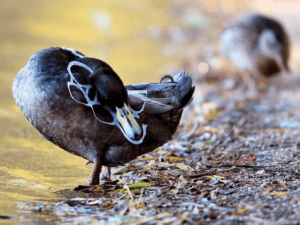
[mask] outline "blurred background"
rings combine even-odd
[[[134,0],[128,1],[122,0],[76,0],[55,1],[15,0],[6,1],[2,0],[0,4],[0,95],[0,214],[11,216],[17,215],[18,205],[23,201],[49,201],[54,202],[62,198],[57,191],[64,189],[71,189],[79,184],[85,184],[92,166],[84,166],[85,160],[65,152],[44,139],[28,122],[15,104],[11,94],[11,88],[14,77],[27,62],[30,56],[39,50],[53,46],[62,46],[75,49],[90,57],[98,58],[107,62],[120,76],[126,84],[145,82],[157,82],[161,76],[178,72],[183,68],[189,71],[196,81],[212,71],[232,71],[231,65],[220,55],[218,42],[220,33],[224,27],[237,16],[249,11],[259,12],[273,17],[282,22],[291,38],[292,50],[290,64],[292,71],[299,71],[300,40],[300,20],[298,14],[300,3],[287,0],[254,0],[250,2],[235,0],[198,1],[186,0]],[[201,97],[197,91],[195,98]]]

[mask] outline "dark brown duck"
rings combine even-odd
[[[61,148],[71,153],[82,157],[95,164],[88,182],[90,184],[98,184],[102,166],[112,167],[122,165],[145,153],[152,151],[170,140],[175,132],[179,123],[183,109],[192,99],[194,89],[191,78],[184,71],[170,78],[170,82],[160,83],[150,83],[130,85],[125,86],[120,78],[108,64],[98,59],[87,57],[75,50],[67,48],[54,47],[39,51],[30,58],[26,66],[19,72],[14,81],[13,88],[13,95],[17,104],[28,120],[45,138]]]

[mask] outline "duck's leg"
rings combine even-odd
[[[111,177],[111,167],[108,166],[107,168],[108,172],[108,178],[110,181]]]
[[[249,89],[255,88],[255,83],[248,70],[245,70],[241,72],[241,76],[243,80],[243,81],[246,85],[248,89],[251,88]]]
[[[103,166],[103,169],[101,173],[101,180],[103,180],[110,181],[111,177],[111,167],[109,166]]]
[[[101,157],[99,156],[97,156],[97,158],[95,162],[94,163],[93,169],[88,180],[88,185],[95,185],[99,184],[100,173],[101,173],[102,168]]]
[[[245,70],[241,72],[241,76],[243,80],[244,84],[246,84],[247,89],[246,94],[246,96],[252,98],[250,97],[255,97],[258,93],[256,88],[256,84],[254,79],[251,77],[250,72],[251,71]]]

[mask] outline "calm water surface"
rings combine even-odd
[[[26,63],[29,57],[37,51],[41,49],[53,46],[63,46],[76,49],[89,56],[99,58],[109,63],[122,78],[125,83],[152,82],[157,81],[164,71],[164,65],[171,63],[171,59],[164,59],[160,53],[160,43],[153,40],[148,36],[148,28],[168,25],[168,19],[164,10],[167,5],[165,1],[135,0],[125,2],[116,0],[102,1],[95,0],[75,1],[56,1],[13,0],[0,2],[0,66],[0,122],[0,215],[11,216],[19,215],[17,204],[22,201],[53,202],[62,199],[54,192],[65,189],[71,189],[79,184],[85,184],[92,166],[84,166],[85,160],[65,152],[44,139],[27,121],[14,102],[11,92],[11,88],[14,77],[17,73]]]

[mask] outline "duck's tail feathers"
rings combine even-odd
[[[129,101],[129,105],[135,108],[141,108],[144,102],[145,102],[144,112],[151,114],[159,114],[167,112],[173,110],[180,110],[187,106],[191,102],[195,87],[192,86],[192,79],[185,70],[173,76],[173,79],[171,79],[167,82],[163,83],[154,83],[140,84],[130,85],[126,86],[128,91]]]
[[[176,83],[177,83],[178,91],[180,95],[179,97],[180,101],[180,105],[179,109],[181,109],[187,106],[191,103],[193,99],[193,95],[195,88],[196,87],[192,86],[192,79],[191,77],[186,71],[182,70],[181,72],[175,75],[174,76],[173,78]]]

